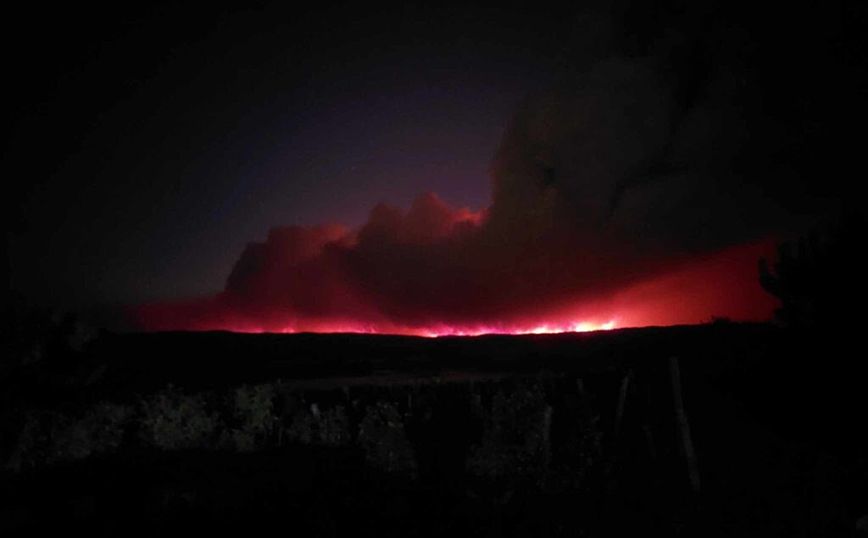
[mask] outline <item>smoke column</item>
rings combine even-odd
[[[731,26],[713,13],[695,13],[630,39],[619,15],[594,14],[595,29],[576,36],[575,50],[582,50],[550,87],[532,94],[519,104],[491,164],[492,203],[486,208],[454,208],[431,192],[419,196],[408,210],[380,203],[358,229],[333,223],[318,226],[273,228],[264,242],[251,242],[239,257],[220,294],[191,301],[141,305],[132,311],[136,327],[147,330],[346,331],[429,335],[546,332],[704,322],[716,316],[740,320],[768,320],[776,302],[758,284],[757,260],[773,255],[775,242],[804,228],[828,207],[803,207],[816,183],[790,180],[799,167],[810,170],[819,164],[793,151],[793,123],[819,111],[780,115],[758,113],[769,89],[759,68],[742,62],[748,51],[758,57],[755,43],[730,36]]]

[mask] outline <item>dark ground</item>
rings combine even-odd
[[[275,525],[287,532],[314,536],[351,535],[365,529],[387,536],[431,536],[452,533],[497,536],[557,535],[620,536],[650,531],[689,536],[858,536],[856,521],[868,512],[868,448],[861,435],[866,423],[865,364],[851,347],[858,338],[792,332],[766,325],[719,323],[700,326],[622,330],[591,334],[427,339],[360,335],[246,335],[223,333],[174,333],[101,336],[79,352],[5,369],[2,455],[5,462],[20,424],[20,411],[35,407],[82,408],[102,400],[132,402],[171,383],[193,392],[277,380],[306,392],[353,391],[363,399],[414,389],[427,394],[426,417],[406,424],[419,469],[415,478],[371,468],[355,445],[334,447],[288,444],[251,453],[205,450],[162,451],[138,445],[104,456],[0,475],[0,530],[30,533],[37,530],[159,534],[194,531],[255,531]],[[468,395],[486,379],[495,386],[543,376],[552,380],[545,393],[553,413],[551,469],[517,479],[479,480],[464,469],[468,447],[479,440],[479,425],[469,418]],[[602,454],[578,485],[559,459],[570,442],[564,424],[573,413],[578,378],[595,397],[603,432]],[[675,424],[668,364],[670,356],[679,358],[684,396],[701,478],[700,492],[692,492]],[[613,434],[619,386],[627,372],[632,372],[618,435]],[[648,424],[657,441],[648,443]]]

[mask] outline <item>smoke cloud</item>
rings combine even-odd
[[[792,131],[821,116],[821,107],[804,107],[800,95],[782,94],[776,106],[793,108],[785,115],[761,112],[771,87],[762,81],[771,39],[755,37],[766,29],[761,21],[745,35],[732,30],[725,15],[704,8],[682,15],[667,15],[667,24],[630,27],[644,16],[636,10],[587,15],[586,34],[569,38],[582,50],[550,87],[526,97],[509,123],[491,166],[492,198],[489,206],[479,210],[452,207],[433,193],[422,194],[407,211],[385,204],[375,206],[360,229],[334,225],[272,228],[265,242],[249,244],[235,264],[222,293],[193,302],[143,305],[135,310],[136,324],[144,329],[215,329],[283,331],[340,330],[437,334],[569,328],[582,321],[591,327],[693,323],[719,316],[753,320],[769,317],[775,302],[759,287],[755,264],[783,235],[801,229],[826,208],[810,207],[819,183],[792,172],[816,164],[792,145],[814,143],[804,133],[794,140]]]

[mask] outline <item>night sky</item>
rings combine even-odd
[[[40,11],[23,8],[8,17],[6,73],[12,111],[6,155],[11,288],[32,304],[84,309],[139,304],[138,328],[330,329],[357,322],[388,330],[399,326],[533,324],[571,316],[574,305],[590,305],[599,323],[622,313],[626,323],[698,322],[716,314],[756,319],[773,308],[756,283],[756,260],[778,241],[861,205],[852,190],[863,174],[866,10],[857,1],[765,12],[709,3],[594,2],[565,9],[445,8],[377,10],[365,5],[309,9],[266,3],[243,10],[197,10],[166,5]],[[642,304],[643,314],[630,318],[622,309]]]

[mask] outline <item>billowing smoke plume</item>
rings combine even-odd
[[[823,110],[789,93],[770,106],[768,93],[779,88],[764,81],[770,43],[733,32],[725,14],[708,11],[670,17],[654,28],[629,26],[644,15],[630,11],[597,17],[592,44],[580,35],[571,41],[584,49],[552,86],[525,99],[508,126],[492,165],[493,196],[490,206],[478,211],[452,207],[432,193],[421,195],[407,211],[383,204],[372,209],[365,225],[353,230],[337,225],[273,228],[264,243],[250,243],[236,263],[223,291],[217,296],[183,304],[150,304],[136,310],[141,326],[148,329],[321,330],[361,330],[426,334],[573,327],[570,323],[637,325],[701,322],[717,315],[747,320],[765,318],[775,305],[758,285],[756,261],[778,237],[807,223],[796,216],[819,184],[803,177],[817,166],[799,147],[819,147],[807,132],[792,133],[823,115]]]

